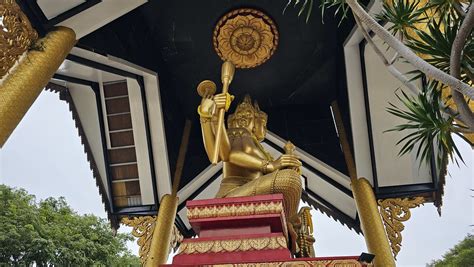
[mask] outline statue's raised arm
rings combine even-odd
[[[229,105],[231,100],[228,94],[219,94],[214,96],[208,92],[202,95],[201,105],[198,108],[198,113],[200,116],[200,121],[201,127],[204,146],[209,159],[212,163],[216,145],[218,145],[219,158],[224,161],[227,161],[230,153],[230,143],[225,126],[225,122],[221,123],[222,130],[220,143],[216,142],[216,133],[219,126],[219,122],[218,115],[216,111]]]
[[[224,117],[225,113],[228,109],[233,98],[228,92],[229,86],[232,81],[235,70],[234,64],[229,61],[225,61],[222,66],[221,75],[222,85],[223,83],[222,93],[212,97],[216,88],[215,84],[211,81],[203,81],[198,86],[198,92],[202,99],[201,104],[198,108],[198,112],[200,116],[203,139],[207,154],[212,164],[217,164],[219,159],[226,161],[228,157],[228,153],[230,148],[227,135],[225,131],[225,126]],[[217,119],[217,124],[214,123],[215,116]],[[210,101],[212,98],[213,102]]]

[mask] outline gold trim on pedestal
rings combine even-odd
[[[422,205],[426,200],[422,197],[417,197],[413,198],[393,198],[378,200],[378,203],[380,207],[380,211],[387,233],[391,246],[394,257],[395,259],[401,248],[402,237],[401,233],[404,229],[403,222],[407,221],[411,216],[410,209]]]
[[[191,242],[183,242],[180,246],[177,254],[187,254],[208,253],[231,252],[261,250],[288,249],[287,248],[286,238],[283,236],[276,236],[272,237],[265,237],[244,239],[226,240],[199,241]]]
[[[272,56],[278,45],[279,34],[275,24],[267,15],[257,10],[246,8],[233,10],[222,17],[217,24],[214,31],[213,40],[214,47],[217,53],[223,61],[229,61],[233,63],[236,68],[253,68],[265,62]]]
[[[207,206],[203,208],[201,207],[197,207],[189,208],[187,212],[187,216],[189,220],[196,219],[234,216],[260,215],[258,214],[279,214],[284,211],[282,202],[267,202],[263,203],[259,203],[241,204]]]
[[[216,267],[292,267],[296,266],[301,267],[359,267],[363,266],[361,263],[354,259],[338,259],[334,260],[318,260],[300,261],[278,262],[253,263],[228,264],[216,264],[212,266]],[[372,266],[371,264],[367,266]]]

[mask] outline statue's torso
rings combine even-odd
[[[229,129],[229,134],[231,145],[231,151],[240,151],[252,156],[265,160],[271,160],[268,155],[263,149],[256,139],[245,129]],[[224,162],[223,169],[223,178],[232,177],[244,177],[248,179],[254,179],[259,177],[263,175],[261,171],[254,170],[236,165],[229,162]]]

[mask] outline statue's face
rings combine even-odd
[[[263,141],[265,138],[267,129],[266,124],[267,126],[267,119],[263,117],[256,117],[254,121],[254,134],[258,141]]]
[[[240,110],[238,111],[240,112],[234,113],[234,119],[235,127],[238,128],[245,128],[250,131],[251,133],[254,127],[254,111],[251,109],[246,109],[248,108]]]

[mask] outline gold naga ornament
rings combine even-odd
[[[272,19],[260,11],[248,8],[243,8],[234,10],[226,14],[220,19],[215,28],[213,36],[213,41],[214,47],[217,53],[223,61],[229,61],[233,63],[236,68],[252,68],[261,65],[271,57],[275,51],[278,45],[279,37],[278,31],[275,24]]]

